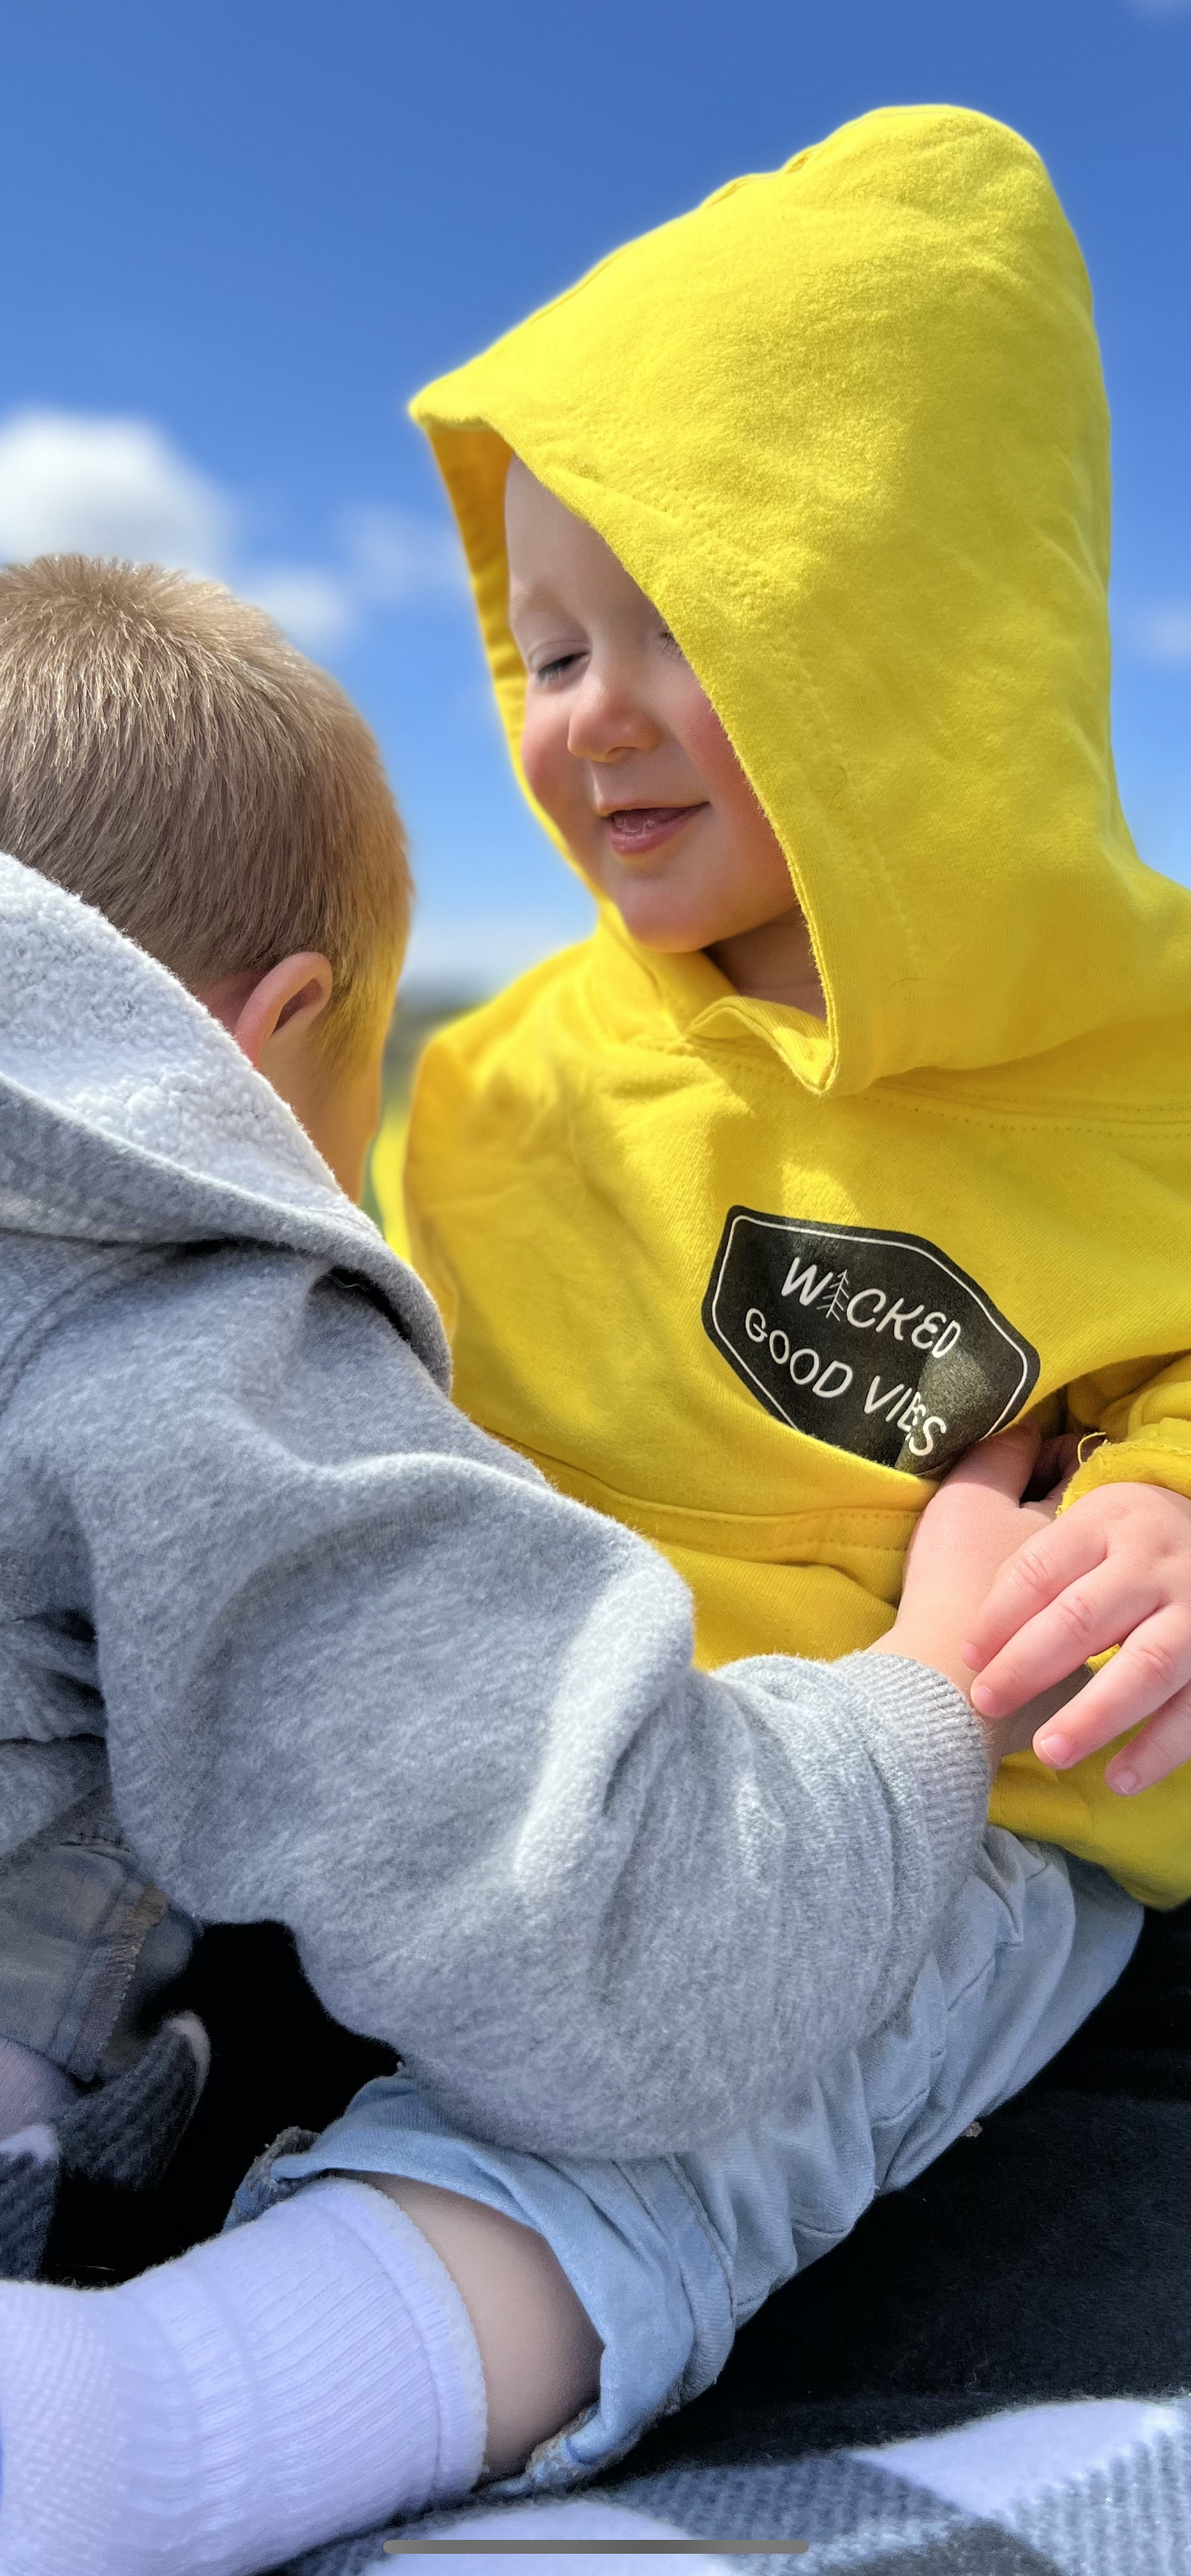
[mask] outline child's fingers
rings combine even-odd
[[[1034,1736],[1034,1751],[1052,1768],[1064,1769],[1101,1749],[1144,1719],[1155,1717],[1183,1695],[1191,1681],[1191,1614],[1184,1605],[1167,1604],[1127,1637],[1118,1654]]]
[[[1107,1542],[1095,1522],[1072,1513],[1034,1532],[1000,1568],[962,1650],[972,1670],[981,1671],[1024,1626],[1107,1558]]]
[[[1115,1555],[1063,1589],[1047,1606],[1017,1629],[1003,1649],[982,1666],[971,1693],[974,1706],[983,1717],[1001,1717],[1077,1670],[1080,1665],[1135,1633],[1158,1612],[1163,1602],[1150,1566]],[[963,1646],[964,1658],[969,1661],[969,1646]]]
[[[1106,1768],[1104,1776],[1107,1787],[1119,1794],[1132,1795],[1152,1786],[1191,1759],[1191,1685],[1178,1692],[1122,1750]]]

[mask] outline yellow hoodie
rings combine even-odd
[[[815,943],[827,1021],[737,995],[706,957],[648,954],[605,907],[596,934],[436,1040],[418,1084],[408,1167],[414,1249],[453,1334],[459,1401],[563,1487],[656,1540],[692,1585],[705,1661],[778,1649],[832,1657],[869,1642],[890,1623],[906,1542],[936,1473],[972,1441],[1031,1407],[1049,1428],[1107,1431],[1073,1491],[1113,1477],[1191,1486],[1191,896],[1139,864],[1118,804],[1108,728],[1108,430],[1086,272],[1040,161],[1013,132],[968,111],[922,107],[869,114],[770,175],[746,178],[627,249],[417,402],[457,511],[514,760],[523,718],[523,670],[507,626],[502,495],[510,450],[603,536],[667,621],[716,707],[781,842]],[[993,1816],[1099,1860],[1146,1899],[1168,1905],[1191,1894],[1191,1768],[1131,1802],[1103,1788],[1104,1755],[1056,1777],[1025,1754],[1001,1770]]]

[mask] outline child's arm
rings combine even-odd
[[[198,1919],[287,1921],[315,1987],[337,2017],[392,2044],[467,2129],[552,2154],[668,2150],[764,2114],[789,2082],[872,2026],[910,1986],[977,1849],[988,1792],[982,1731],[958,1689],[919,1662],[861,1653],[833,1666],[769,1657],[707,1675],[692,1666],[690,1599],[672,1568],[633,1534],[567,1500],[455,1413],[371,1299],[296,1256],[214,1247],[168,1260],[69,1319],[39,1347],[0,1422],[0,1563],[20,1572],[21,1640],[46,1719],[105,1727],[120,1823],[156,1882]]]
[[[1106,1785],[1125,1795],[1151,1786],[1191,1757],[1191,1501],[1156,1484],[1103,1481],[1078,1497],[1050,1528],[1033,1533],[998,1575],[962,1652],[976,1673],[971,1700],[982,1714],[995,1721],[1112,1646],[1121,1649],[1033,1740],[1039,1757],[1057,1769],[1067,1768],[1148,1720],[1105,1771]]]

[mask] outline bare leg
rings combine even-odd
[[[485,2466],[489,2476],[506,2475],[521,2467],[533,2449],[578,2415],[597,2396],[602,2346],[569,2281],[543,2237],[501,2213],[454,2192],[413,2180],[376,2173],[361,2177],[391,2198],[421,2232],[455,2283],[467,2309],[481,2359],[487,2397],[488,2421]]]

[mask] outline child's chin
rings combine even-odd
[[[661,900],[657,892],[635,886],[628,888],[605,889],[630,935],[643,947],[660,954],[691,954],[704,947],[715,934],[707,932],[690,907]]]
[[[635,920],[626,908],[621,914],[626,928],[639,945],[659,955],[683,955],[696,953],[705,943],[682,925],[660,924],[648,918]]]

